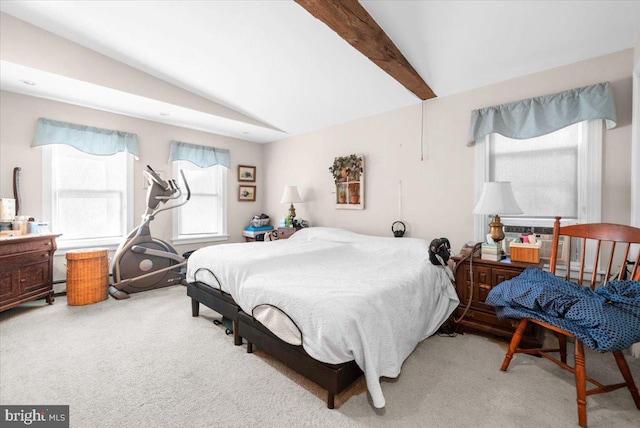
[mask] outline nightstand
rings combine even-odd
[[[242,234],[245,238],[246,243],[247,242],[254,242],[258,236],[264,236],[264,234],[272,231],[250,231],[244,230],[243,229]]]
[[[292,227],[278,227],[277,230],[277,235],[279,240],[282,239],[287,239],[291,236],[297,231],[301,229],[300,228]]]
[[[534,264],[521,262],[514,262],[506,263],[473,258],[473,297],[469,310],[460,324],[460,332],[469,331],[477,331],[492,334],[510,340],[519,320],[506,319],[498,320],[494,307],[484,303],[488,293],[496,286],[504,281],[520,275],[528,266],[542,267],[543,263]],[[460,299],[460,303],[456,313],[457,318],[463,313],[469,298],[469,287],[471,282],[470,269],[470,260],[466,259],[456,269],[456,291]],[[538,347],[542,346],[544,331],[534,323],[529,323],[521,342],[522,347]],[[451,258],[458,264],[462,256],[458,255]]]

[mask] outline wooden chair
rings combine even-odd
[[[575,374],[577,395],[578,421],[581,427],[587,427],[586,396],[613,391],[626,386],[629,390],[637,408],[640,409],[640,396],[623,353],[619,350],[611,351],[625,382],[609,385],[605,385],[586,375],[584,347],[583,343],[571,333],[549,323],[530,318],[524,318],[519,322],[500,370],[506,371],[515,353],[526,353],[544,357]],[[550,271],[555,275],[558,262],[560,236],[572,237],[569,242],[573,241],[580,245],[580,260],[578,269],[572,269],[570,260],[565,262],[567,281],[571,272],[578,275],[578,284],[587,285],[595,290],[598,276],[585,271],[585,261],[587,242],[595,248],[595,259],[592,266],[604,266],[604,262],[599,265],[599,261],[606,262],[605,280],[611,277],[614,261],[621,263],[620,273],[615,279],[622,279],[627,266],[632,266],[624,262],[629,258],[631,244],[640,244],[640,228],[622,225],[600,223],[560,226],[560,217],[556,217],[552,245]],[[559,342],[558,348],[552,349],[541,348],[537,349],[519,349],[520,341],[529,322],[535,323],[555,333]],[[572,367],[566,363],[566,342],[568,336],[574,338],[575,348],[575,363]],[[636,257],[629,275],[627,279],[640,280],[640,252]],[[550,356],[549,352],[559,352],[560,359]],[[597,387],[587,390],[587,382],[591,383]],[[622,249],[622,258],[617,250]]]

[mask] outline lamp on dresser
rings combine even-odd
[[[299,194],[296,186],[285,186],[281,200],[281,203],[290,203],[289,212],[289,217],[292,222],[296,215],[295,209],[293,203],[302,202],[302,200]]]
[[[490,230],[490,238],[498,245],[505,237],[501,220],[499,215],[509,215],[522,214],[522,211],[515,199],[510,182],[484,182],[482,193],[478,202],[473,211],[474,214],[480,214],[493,215],[493,221],[489,224]]]

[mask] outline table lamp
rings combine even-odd
[[[499,216],[501,214],[505,215],[522,214],[522,210],[518,205],[513,194],[510,182],[484,182],[482,193],[478,202],[473,211],[474,214],[480,214],[493,215],[493,221],[489,224],[491,239],[498,245],[505,237],[503,229],[503,225]]]
[[[296,202],[303,202],[299,194],[296,186],[286,186],[284,189],[283,194],[281,199],[281,203],[290,203],[289,212],[289,216],[292,221],[296,214],[295,209],[293,203]]]

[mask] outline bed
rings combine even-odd
[[[327,406],[333,408],[333,395],[345,388],[363,372],[374,407],[380,408],[386,406],[380,383],[380,377],[397,377],[404,361],[419,342],[433,334],[457,306],[459,301],[445,269],[429,263],[427,242],[421,239],[372,237],[334,228],[309,228],[299,231],[288,240],[218,245],[199,249],[190,256],[187,268],[188,294],[192,299],[193,316],[197,315],[198,304],[203,303],[234,321],[234,343],[239,344],[243,336],[248,342],[247,351],[251,352],[254,344],[328,390]]]

